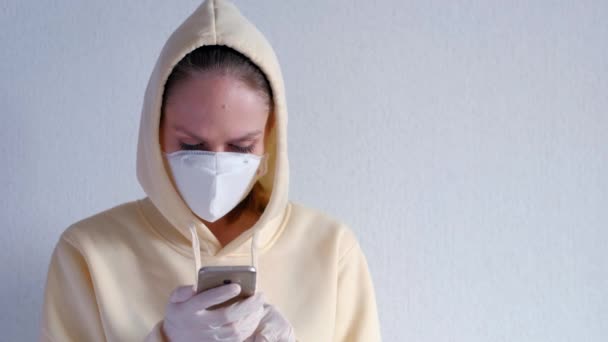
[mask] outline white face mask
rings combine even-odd
[[[176,185],[181,196],[196,215],[210,222],[214,222],[228,213],[249,194],[256,181],[266,173],[268,155],[259,156],[251,153],[227,152],[216,152],[196,150],[181,150],[171,153],[163,153],[167,159]]]

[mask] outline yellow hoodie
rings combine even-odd
[[[366,259],[354,234],[348,226],[325,213],[288,200],[289,169],[287,151],[287,108],[282,74],[274,51],[263,35],[227,0],[206,0],[178,27],[165,44],[155,65],[147,86],[141,115],[136,166],[138,180],[147,197],[121,204],[71,224],[61,235],[52,253],[45,288],[40,337],[44,341],[166,341],[160,329],[170,294],[178,286],[196,282],[195,255],[200,253],[202,265],[250,265],[250,249],[255,249],[258,283],[257,288],[265,293],[267,301],[278,309],[293,326],[298,341],[379,341],[381,337],[373,285]],[[202,45],[226,45],[244,54],[260,67],[271,83],[274,98],[276,121],[265,149],[269,154],[268,171],[259,181],[271,194],[267,207],[254,226],[223,247],[212,233],[179,196],[165,167],[159,142],[159,117],[164,83],[175,64],[189,52]],[[195,240],[200,240],[200,250],[194,251]],[[191,234],[189,227],[195,227],[195,235]]]

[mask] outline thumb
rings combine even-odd
[[[195,294],[191,285],[186,285],[184,286],[180,286],[175,289],[174,290],[171,295],[169,299],[170,303],[180,303],[185,301],[192,297]]]

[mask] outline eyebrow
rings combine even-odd
[[[262,131],[260,130],[255,130],[244,135],[239,138],[234,139],[228,142],[233,143],[240,142],[248,140],[262,133]],[[174,126],[175,129],[184,133],[185,133],[191,137],[195,138],[203,142],[206,142],[206,140],[180,127]]]

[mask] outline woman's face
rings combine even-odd
[[[251,153],[259,155],[264,154],[264,141],[266,124],[269,114],[269,108],[261,95],[233,77],[212,72],[198,74],[175,84],[175,87],[165,103],[163,122],[160,128],[160,139],[162,150],[167,153],[189,149],[219,152],[232,152]]]

